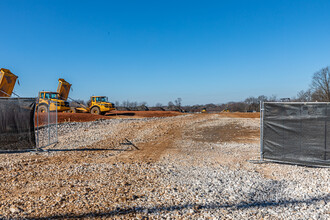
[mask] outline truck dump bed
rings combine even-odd
[[[0,71],[0,97],[11,97],[11,95],[13,91],[16,81],[18,77],[12,73],[11,72],[11,71],[7,69],[1,68]]]
[[[70,91],[71,85],[71,84],[66,81],[65,80],[60,78],[59,81],[58,87],[57,89],[57,93],[59,93],[59,98],[66,101],[68,97]]]

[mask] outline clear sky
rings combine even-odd
[[[280,98],[295,96],[298,91],[308,88],[313,73],[330,64],[330,0],[324,0],[243,0],[209,1],[149,0],[98,1],[66,0],[32,1],[0,0],[1,17],[0,22],[0,67],[9,69],[20,78],[20,86],[16,86],[15,91],[22,96],[36,96],[39,90],[56,90],[59,77],[63,78],[73,84],[72,98],[86,100],[92,95],[107,95],[111,101],[146,101],[150,106],[159,102],[165,104],[181,96],[184,105],[193,104],[220,103],[243,100],[249,96],[276,95]]]

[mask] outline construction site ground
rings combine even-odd
[[[82,122],[93,121],[101,119],[108,119],[129,118],[138,118],[159,117],[168,117],[181,115],[182,113],[174,111],[112,111],[103,115],[95,115],[88,113],[74,113],[76,114],[68,113],[58,113],[58,121],[59,123],[66,122]]]
[[[45,152],[0,153],[0,219],[22,218],[26,219],[99,218],[124,219],[160,219],[164,218],[175,219],[217,218],[236,219],[330,219],[330,168],[316,168],[270,163],[258,163],[260,149],[259,128],[259,113],[241,113],[185,114],[174,112],[118,112],[103,116],[63,113],[59,114],[59,143],[43,149]]]

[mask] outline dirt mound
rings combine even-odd
[[[59,123],[66,122],[82,122],[93,121],[102,119],[121,118],[136,118],[157,117],[170,117],[180,115],[183,113],[172,111],[113,111],[104,115],[95,115],[87,113],[58,113],[58,121]]]
[[[58,113],[58,123],[65,122],[81,122],[94,121],[100,119],[107,119],[108,117],[100,115],[95,115],[87,113]]]

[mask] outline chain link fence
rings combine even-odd
[[[49,146],[58,142],[58,121],[57,106],[57,102],[55,102],[50,100],[49,99],[47,104],[46,105],[43,101],[42,104],[38,99],[37,101],[35,117],[35,127],[36,145],[37,149],[40,149]]]

